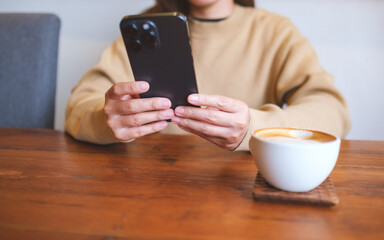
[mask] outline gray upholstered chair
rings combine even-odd
[[[1,13],[0,16],[0,126],[5,127],[44,128],[53,128],[54,124],[54,113],[56,89],[58,43],[60,28],[60,20],[57,16],[50,14],[23,14]]]

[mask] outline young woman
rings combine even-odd
[[[157,132],[181,134],[187,132],[195,134],[227,150],[248,150],[248,143],[251,132],[259,128],[274,127],[294,127],[321,130],[343,137],[349,132],[350,120],[346,102],[333,83],[333,78],[320,66],[317,56],[307,39],[303,37],[288,19],[267,11],[253,7],[253,1],[213,0],[160,0],[147,12],[159,12],[180,11],[188,16],[191,43],[199,92],[188,97],[189,103],[203,108],[180,106],[174,110],[170,109],[171,103],[167,98],[140,99],[139,94],[146,92],[150,87],[146,82],[134,80],[122,38],[118,38],[103,54],[99,63],[88,72],[74,89],[67,105],[65,130],[79,140],[103,144],[118,142],[128,142],[145,135]],[[166,123],[169,118],[173,124]]]

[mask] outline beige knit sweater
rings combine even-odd
[[[248,133],[237,150],[248,150],[248,144],[251,132],[259,128],[274,127],[294,127],[320,130],[340,136],[345,137],[351,127],[347,105],[343,97],[333,84],[333,78],[320,65],[316,54],[307,39],[303,37],[288,19],[261,9],[249,8],[236,5],[232,14],[228,19],[217,22],[205,22],[189,19],[189,26],[191,43],[199,92],[206,94],[217,94],[241,100],[249,106],[251,115]],[[122,38],[120,36],[110,47],[106,49],[97,65],[88,71],[73,90],[67,106],[65,128],[67,132],[77,139],[102,144],[117,142],[111,131],[106,124],[106,117],[103,111],[105,93],[114,83],[134,80]],[[171,123],[162,133],[183,134],[187,133]]]

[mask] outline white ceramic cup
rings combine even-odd
[[[304,192],[312,190],[321,184],[331,173],[336,163],[340,148],[340,138],[323,132],[302,129],[284,128],[270,128],[257,130],[253,132],[249,143],[250,151],[255,161],[257,167],[263,177],[268,183],[277,188],[282,190],[294,192]]]

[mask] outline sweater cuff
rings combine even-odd
[[[107,119],[103,109],[105,100],[103,98],[99,98],[86,101],[79,106],[76,113],[79,115],[75,116],[72,116],[71,120],[66,124],[66,129],[72,136],[78,140],[99,144],[108,144],[120,142],[115,137],[112,131],[107,124]]]
[[[283,125],[282,120],[278,117],[276,116],[276,112],[281,110],[278,106],[271,104],[267,104],[262,107],[262,108],[258,110],[254,109],[250,109],[250,121],[248,130],[246,135],[241,143],[235,150],[236,151],[249,151],[249,142],[251,138],[253,132],[256,130],[264,128],[279,127]]]
[[[93,119],[90,119],[93,126],[90,128],[92,128],[91,141],[92,142],[100,144],[106,144],[115,143],[119,142],[119,140],[115,138],[114,134],[110,128],[107,124],[107,118],[104,112],[104,108],[105,102],[104,97],[103,99],[99,99],[95,100],[95,107],[93,112],[94,113],[89,116]],[[84,121],[87,122],[89,121]]]

